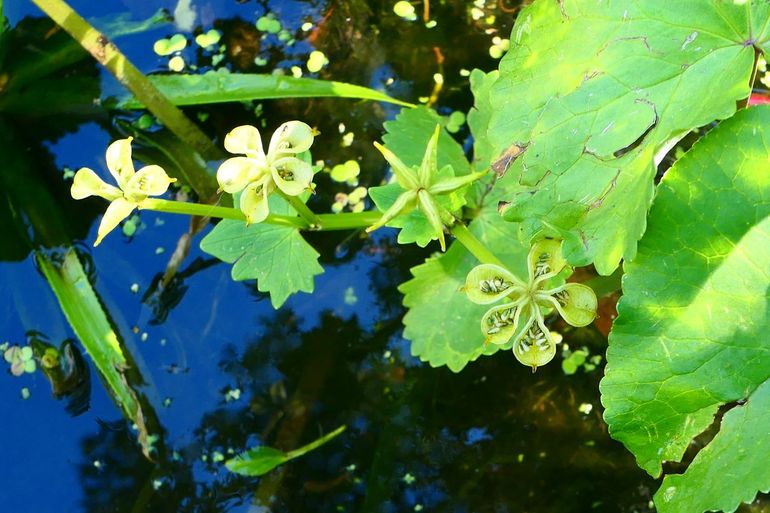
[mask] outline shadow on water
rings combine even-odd
[[[93,262],[91,277],[142,383],[141,392],[157,417],[159,444],[152,463],[142,456],[133,427],[125,423],[98,379],[92,379],[89,411],[74,417],[50,396],[50,385],[42,373],[0,377],[0,400],[11,413],[1,427],[0,511],[169,512],[345,511],[560,512],[569,511],[648,512],[656,483],[637,468],[631,455],[609,438],[601,416],[597,385],[602,369],[566,376],[557,361],[532,375],[507,353],[476,361],[459,374],[432,368],[412,357],[402,334],[403,309],[397,288],[427,253],[416,247],[400,247],[387,230],[369,238],[360,233],[309,234],[326,270],[316,281],[315,294],[294,296],[277,313],[253,283],[232,283],[228,267],[197,250],[198,234],[174,278],[161,287],[160,280],[177,239],[191,228],[187,218],[142,211],[130,231],[112,233],[98,249],[80,249],[84,260]],[[510,32],[511,16],[491,1],[476,20],[467,1],[430,2],[433,29],[395,17],[390,2],[332,1],[195,2],[196,26],[222,29],[227,47],[217,65],[253,73],[302,66],[312,48],[323,49],[330,61],[320,76],[369,86],[413,102],[431,95],[439,70],[446,77],[435,107],[443,114],[468,110],[473,102],[462,69],[493,69],[497,62],[487,54],[493,36]],[[1,208],[0,321],[4,340],[23,345],[27,332],[38,331],[51,343],[73,336],[28,251],[94,239],[101,201],[75,202],[68,198],[66,168],[103,168],[103,150],[137,115],[119,115],[121,123],[87,109],[62,117],[65,107],[85,104],[78,95],[48,112],[2,114],[15,140],[2,155],[7,163],[12,155],[20,165],[0,168],[5,194]],[[235,125],[255,122],[269,131],[286,119],[302,118],[322,131],[313,156],[330,166],[355,158],[361,166],[360,186],[378,185],[386,170],[370,143],[382,137],[382,123],[398,112],[393,106],[344,100],[302,100],[223,105],[189,111],[213,137],[220,137]],[[263,443],[288,451],[344,424],[348,431],[324,446],[258,480],[229,474],[221,462],[248,447]],[[152,42],[179,31],[167,24],[117,42],[144,72],[165,69],[167,61],[152,54]],[[85,78],[90,87],[115,88],[87,59],[78,58],[49,79]],[[129,10],[135,18],[149,17],[158,4],[108,2],[97,9],[84,0],[72,4],[88,17]],[[337,183],[322,171],[313,208],[328,212],[337,192],[349,192],[353,186]],[[254,21],[271,11],[298,40],[294,45],[256,31]],[[33,53],[55,30],[44,21],[26,17],[21,25],[33,27],[22,46]],[[596,331],[584,330],[579,334],[565,332],[566,342],[602,354],[606,342]],[[214,65],[211,54],[188,47],[184,57],[204,70]],[[61,223],[62,238],[44,239],[37,235],[52,223]],[[7,11],[14,25],[33,10]],[[10,180],[25,196],[8,194]],[[468,146],[466,129],[456,135]]]

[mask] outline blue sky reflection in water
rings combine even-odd
[[[89,233],[78,233],[78,247],[95,278],[95,286],[144,383],[141,390],[157,416],[165,449],[154,464],[143,459],[131,427],[126,425],[91,365],[90,410],[74,418],[65,412],[66,400],[56,401],[43,374],[0,375],[0,401],[9,411],[1,428],[0,511],[47,512],[261,511],[251,501],[274,505],[273,511],[478,511],[482,512],[647,511],[652,484],[621,446],[609,440],[598,410],[598,371],[565,376],[556,362],[531,376],[508,352],[473,363],[460,375],[425,365],[409,355],[409,344],[402,338],[400,293],[395,289],[427,252],[396,245],[392,232],[309,234],[326,272],[315,281],[315,293],[294,295],[277,313],[252,283],[234,283],[229,268],[198,250],[199,233],[175,280],[162,296],[150,292],[189,222],[188,217],[142,211],[136,233],[128,238],[116,230],[97,249],[91,248],[102,203],[93,202]],[[252,48],[245,65],[228,53],[223,65],[249,72],[302,66],[315,44],[331,61],[319,76],[371,86],[412,102],[432,92],[437,47],[443,56],[445,84],[436,107],[443,115],[470,108],[472,101],[462,69],[496,67],[488,52],[491,27],[504,36],[510,29],[510,16],[491,2],[485,8],[497,21],[484,27],[470,15],[467,1],[433,2],[430,8],[438,24],[433,30],[395,17],[391,2],[267,2],[195,1],[195,28],[223,30],[226,44]],[[192,111],[210,135],[220,137],[236,124],[254,123],[255,109],[266,122],[266,133],[286,119],[301,118],[322,131],[313,157],[332,165],[360,157],[362,186],[379,184],[386,167],[370,144],[382,137],[382,123],[396,114],[395,107],[344,100],[298,100],[222,106]],[[21,262],[0,262],[0,340],[23,345],[27,331],[36,331],[56,345],[73,335],[46,283],[29,256]],[[86,166],[103,171],[104,148],[120,135],[115,120],[100,119],[40,140],[37,129],[47,120],[20,120],[18,130],[28,156],[36,158],[56,189],[67,192],[62,169]],[[343,424],[349,427],[338,439],[258,480],[230,475],[220,460],[261,442],[291,450]],[[116,43],[145,72],[164,70],[167,60],[152,53],[152,42],[180,31],[168,23],[144,33],[121,37]],[[149,17],[161,6],[173,12],[176,2],[80,2],[71,4],[85,16],[100,19],[128,11],[135,20]],[[272,35],[264,39],[253,30],[255,20],[269,12],[300,36],[291,48]],[[323,174],[314,206],[328,212],[335,192],[345,189]],[[24,0],[5,5],[12,25],[39,12]],[[598,337],[569,341],[601,354],[605,342]],[[99,71],[104,92],[119,93],[119,87],[104,71]],[[189,65],[199,58],[193,45],[182,52]],[[356,133],[353,145],[339,145],[344,130]],[[305,34],[298,28],[308,20],[316,27]],[[587,415],[577,410],[585,402],[595,406]],[[119,121],[134,121],[137,116],[121,115]],[[268,64],[254,67],[255,55]],[[468,146],[466,129],[457,135]],[[20,398],[25,386],[31,397]]]

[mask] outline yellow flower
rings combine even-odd
[[[170,178],[160,166],[148,165],[135,172],[131,156],[131,145],[132,137],[113,142],[107,149],[106,154],[107,168],[116,180],[118,187],[105,183],[93,170],[84,167],[78,170],[73,179],[71,190],[72,197],[77,200],[93,196],[98,196],[110,201],[100,224],[94,246],[98,245],[107,234],[111,231],[149,196],[156,196],[164,194],[175,179]]]
[[[217,179],[221,190],[230,193],[241,193],[239,207],[245,216],[248,224],[262,222],[269,215],[268,196],[276,187],[289,196],[296,196],[311,188],[313,173],[311,165],[295,156],[309,149],[313,142],[313,130],[305,123],[298,121],[290,121],[281,125],[272,135],[267,153],[264,152],[260,134],[256,127],[248,125],[236,127],[226,135],[224,143],[225,149],[231,153],[244,156],[230,158],[222,163],[217,172]]]
[[[561,241],[546,239],[534,244],[528,256],[528,282],[524,283],[508,270],[494,264],[482,264],[471,270],[467,277],[464,289],[471,301],[478,304],[490,304],[506,298],[511,301],[490,308],[481,319],[481,330],[485,337],[485,343],[504,344],[513,339],[513,353],[520,362],[535,369],[549,362],[556,353],[555,342],[544,322],[544,310],[555,308],[566,322],[578,328],[590,324],[596,316],[597,300],[594,290],[584,284],[568,283],[554,287],[549,286],[551,279],[557,276],[567,265],[561,254]]]

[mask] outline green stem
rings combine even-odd
[[[354,213],[326,214],[317,215],[321,231],[332,231],[365,228],[371,226],[381,218],[382,214],[375,211],[364,211],[366,212]]]
[[[105,35],[98,31],[79,15],[63,0],[31,0],[35,4],[77,41],[101,64],[105,67],[143,104],[166,126],[188,145],[207,159],[217,159],[220,154],[213,142],[179,109],[174,105],[153,85],[151,81],[134,66]]]
[[[333,231],[357,229],[370,226],[380,219],[381,213],[371,211],[356,213],[326,214],[317,215],[308,210],[314,218],[314,224],[309,224],[304,217],[289,216],[270,214],[264,222],[278,225],[294,227],[306,230],[310,229],[322,231]],[[239,209],[213,205],[166,200],[153,198],[149,198],[142,201],[140,205],[141,209],[177,214],[182,214],[194,216],[218,218],[245,221],[245,217]]]
[[[311,229],[320,229],[320,221],[315,213],[297,196],[289,196],[279,189],[278,190],[279,194],[290,203],[290,204],[295,210],[307,223]]]
[[[505,267],[505,265],[492,253],[487,249],[485,245],[474,236],[463,223],[458,222],[450,228],[450,232],[456,239],[460,243],[475,257],[482,263],[493,264]]]
[[[287,459],[293,459],[303,455],[323,445],[340,434],[345,431],[346,427],[347,426],[343,425],[335,430],[302,447],[293,450],[286,453]]]
[[[148,198],[141,202],[140,209],[152,210],[169,213],[206,217],[211,217],[243,221],[245,222],[245,217],[240,210],[233,208],[203,204],[173,201],[160,199]],[[295,217],[270,214],[264,222],[271,224],[307,229],[308,225],[303,219]]]

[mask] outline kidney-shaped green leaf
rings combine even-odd
[[[610,337],[606,374],[601,384],[605,416],[613,437],[623,442],[635,455],[641,467],[654,475],[660,475],[662,461],[679,460],[693,439],[711,424],[720,405],[748,398],[749,407],[726,414],[718,436],[699,456],[702,465],[709,461],[729,469],[729,491],[717,485],[725,478],[724,472],[703,473],[695,464],[680,478],[667,478],[658,496],[660,512],[691,512],[723,508],[730,510],[760,489],[770,488],[770,473],[765,469],[761,483],[755,477],[756,463],[744,444],[759,436],[770,446],[770,433],[755,415],[765,415],[751,403],[765,400],[754,391],[770,378],[770,235],[770,107],[759,107],[741,111],[706,135],[663,178],[650,213],[648,230],[640,243],[637,259],[625,265],[624,294],[618,306],[619,314]],[[685,487],[698,487],[708,499],[696,503]],[[674,494],[666,488],[682,489]]]
[[[500,63],[500,77],[492,88],[491,101],[495,107],[488,133],[495,149],[494,168],[516,174],[520,186],[511,196],[506,218],[524,222],[530,233],[543,229],[565,239],[564,252],[571,264],[582,265],[594,262],[601,275],[613,272],[621,258],[632,259],[645,228],[645,218],[653,194],[654,156],[672,139],[692,129],[733,115],[738,100],[748,97],[756,46],[768,47],[768,2],[711,0],[694,1],[638,0],[611,2],[591,0],[538,0],[520,13],[511,35],[511,50]]]
[[[232,270],[232,278],[237,281],[253,279],[257,280],[258,290],[270,293],[271,302],[274,308],[279,308],[289,296],[299,291],[312,292],[314,288],[314,276],[321,274],[323,269],[318,262],[319,255],[311,245],[305,241],[298,229],[281,225],[260,223],[247,226],[243,221],[223,220],[202,240],[200,246],[202,250],[226,262],[235,264]],[[270,211],[275,214],[294,215],[290,206],[280,197],[273,195],[270,199]]]

